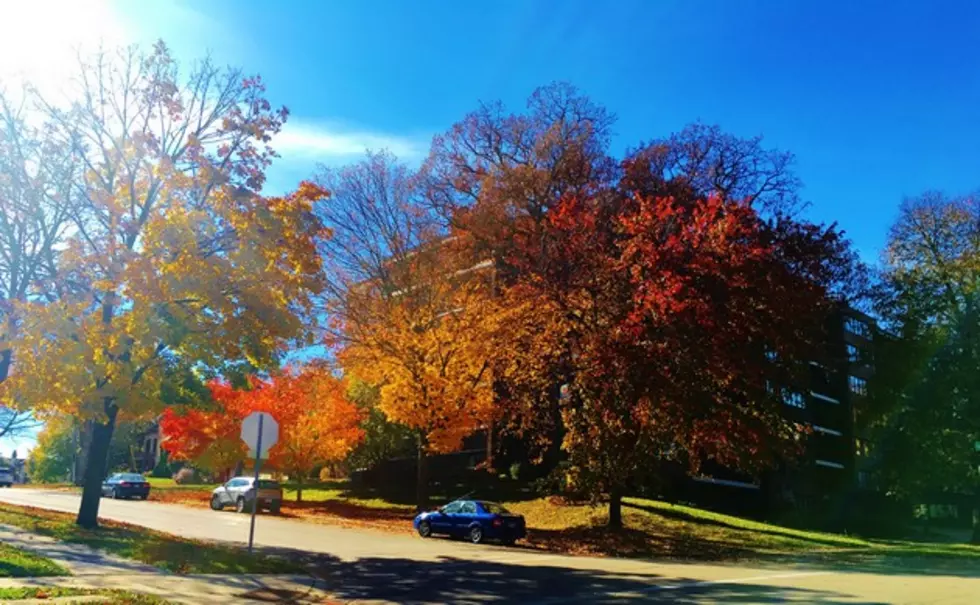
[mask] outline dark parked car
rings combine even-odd
[[[505,544],[509,545],[526,536],[525,520],[523,516],[511,513],[498,503],[475,500],[456,500],[434,511],[422,513],[415,517],[413,524],[420,536],[428,537],[437,533],[457,537],[464,537],[476,544],[488,539],[500,541]]]
[[[115,499],[126,498],[138,498],[142,500],[146,500],[150,491],[150,485],[142,475],[133,473],[118,473],[109,477],[102,485],[102,495],[111,497]]]
[[[234,506],[237,512],[250,511],[256,499],[256,490],[252,488],[255,481],[253,477],[236,477],[213,490],[210,505],[213,510],[221,510],[227,506]],[[282,486],[274,480],[260,479],[258,483],[258,489],[257,498],[260,510],[265,508],[274,514],[280,513],[283,494]]]

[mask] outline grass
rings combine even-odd
[[[260,555],[251,555],[239,548],[190,539],[126,524],[102,520],[99,529],[87,530],[75,525],[73,515],[26,507],[6,505],[0,512],[0,523],[12,525],[68,543],[82,544],[126,558],[132,559],[180,574],[294,573],[298,570],[295,565],[283,559]]]
[[[107,599],[101,602],[113,605],[167,605],[172,602],[154,596],[128,591],[114,590],[88,589],[51,586],[53,587],[20,587],[0,588],[0,602],[7,602],[32,599],[45,600],[66,597],[101,596]]]
[[[751,520],[686,506],[638,498],[625,498],[623,508],[624,528],[615,532],[606,528],[607,509],[582,503],[570,503],[554,498],[540,498],[514,482],[500,482],[479,490],[480,496],[498,501],[514,512],[524,515],[528,522],[529,534],[526,544],[535,549],[582,554],[715,560],[780,556],[815,556],[853,554],[911,558],[916,557],[948,558],[980,563],[980,546],[929,542],[870,540],[854,536],[804,530]],[[284,485],[283,515],[313,522],[402,533],[412,532],[410,520],[414,514],[412,493],[387,493],[354,486],[345,480],[311,484],[303,489],[303,503],[295,503],[296,486],[288,483]],[[214,486],[177,486],[170,480],[152,479],[151,500],[206,505]],[[433,490],[432,503],[440,504],[467,493],[463,486],[446,486]]]
[[[0,542],[0,577],[13,578],[48,576],[63,576],[70,575],[69,571],[51,559]]]
[[[825,532],[803,530],[747,519],[686,506],[639,498],[625,498],[624,503],[624,529],[615,532],[606,528],[607,509],[583,503],[568,503],[555,498],[539,498],[515,485],[493,486],[480,494],[499,501],[512,511],[526,516],[529,529],[528,545],[538,549],[583,554],[716,560],[793,555],[824,555],[843,553],[870,553],[897,556],[947,557],[980,561],[980,546],[906,541],[882,541]],[[410,520],[414,514],[411,495],[383,493],[353,486],[344,480],[314,484],[304,488],[302,503],[295,503],[295,486],[287,483],[284,487],[283,515],[309,521],[406,533],[411,531]],[[212,488],[208,486],[162,486],[156,494],[160,500],[205,504]],[[465,487],[436,489],[432,503],[442,503],[464,493]]]

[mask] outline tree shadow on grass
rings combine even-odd
[[[664,517],[695,524],[716,526],[748,533],[769,535],[780,538],[796,540],[831,546],[843,546],[840,541],[832,538],[822,538],[818,536],[810,536],[805,533],[796,533],[797,530],[788,528],[784,530],[776,529],[750,528],[742,527],[735,523],[728,523],[723,520],[702,517],[690,514],[682,510],[653,507],[624,501],[622,507],[641,510]]]
[[[618,573],[587,570],[547,564],[535,565],[441,557],[435,560],[413,560],[402,558],[367,557],[351,561],[342,561],[330,556],[283,549],[263,549],[264,553],[297,558],[323,581],[332,598],[342,602],[359,600],[404,603],[434,602],[455,603],[521,603],[545,605],[639,602],[658,602],[688,605],[707,603],[776,603],[789,602],[864,605],[879,605],[875,602],[855,600],[853,596],[830,590],[815,590],[769,585],[762,579],[728,583],[706,583],[684,578],[665,578],[656,574]]]
[[[661,558],[702,561],[715,561],[736,560],[752,556],[757,552],[736,543],[717,540],[709,540],[690,535],[654,535],[646,531],[627,527],[615,530],[599,525],[587,527],[577,527],[559,530],[530,529],[527,545],[534,549],[580,554],[592,554],[597,555],[612,554],[619,557],[646,558]]]

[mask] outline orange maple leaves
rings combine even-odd
[[[241,422],[249,413],[256,411],[268,412],[277,420],[280,428],[279,440],[270,451],[271,466],[294,477],[305,477],[318,465],[344,458],[364,436],[360,427],[361,413],[345,396],[346,384],[322,367],[310,367],[295,373],[283,373],[268,379],[251,378],[249,389],[237,389],[226,383],[216,381],[209,385],[216,407],[212,410],[193,409],[181,412],[169,408],[161,420],[161,429],[165,437],[162,446],[176,459],[188,460],[199,466],[213,470],[225,470],[246,458],[245,446],[239,438]]]

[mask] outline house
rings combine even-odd
[[[153,470],[159,462],[161,457],[161,442],[163,437],[160,429],[159,418],[158,416],[150,425],[149,427],[137,435],[135,439],[138,448],[134,456],[134,461],[137,472],[147,473]]]

